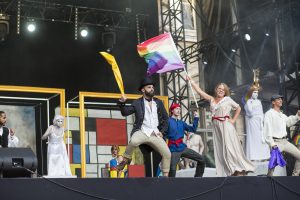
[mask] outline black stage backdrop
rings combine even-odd
[[[26,20],[21,20],[21,35],[16,34],[16,18],[12,15],[10,23],[10,34],[5,42],[0,43],[0,60],[1,74],[0,85],[9,85],[66,88],[67,100],[78,95],[78,91],[113,92],[119,92],[111,68],[106,62],[97,52],[106,50],[101,41],[101,34],[103,31],[103,27],[89,27],[90,32],[88,38],[83,39],[78,36],[78,41],[74,40],[74,24],[68,23],[57,22],[37,21],[37,29],[35,33],[30,34],[25,30]],[[139,57],[136,50],[137,40],[137,34],[135,20],[130,22],[132,30],[116,29],[116,41],[112,53],[116,58],[122,74],[126,93],[137,93],[138,85],[141,79],[145,76],[147,67],[143,59]],[[105,0],[101,1],[91,0],[89,1],[69,1],[70,4],[75,2],[76,5],[124,11],[126,7],[132,8],[131,15],[142,14],[148,15],[147,20],[144,24],[146,28],[141,37],[142,42],[145,38],[149,38],[158,35],[158,14],[157,1],[154,0],[110,1]],[[158,75],[154,77],[158,85]],[[10,14],[16,14],[13,10]],[[159,93],[159,87],[157,87],[157,93]]]
[[[113,200],[185,200],[254,200],[274,200],[278,199],[291,200],[298,200],[300,195],[299,188],[300,177],[276,177],[272,178],[264,177],[232,177],[222,178],[138,178],[116,179],[108,179],[104,178],[98,179],[45,179],[41,178],[29,179],[20,178],[12,179],[0,179],[0,185],[1,191],[6,191],[1,194],[2,199],[29,199],[33,200],[38,199],[48,200],[59,199],[74,199],[78,200],[83,199],[88,200],[92,199]]]

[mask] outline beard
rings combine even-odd
[[[145,93],[144,93],[146,97],[152,98],[153,96],[154,98],[154,91],[147,92],[145,89]]]

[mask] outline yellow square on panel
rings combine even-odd
[[[72,175],[75,175],[75,169],[80,168],[81,168],[81,164],[70,164],[71,171]]]
[[[123,155],[125,151],[126,147],[127,146],[119,146],[120,152],[119,150],[119,155]]]
[[[132,162],[137,165],[144,164],[144,160],[143,155],[140,149],[139,148],[135,148],[135,149],[132,156]]]
[[[64,141],[66,145],[67,143],[67,139],[69,135],[69,138],[72,138],[72,132],[70,131],[65,131],[64,136]]]
[[[69,108],[69,116],[72,117],[79,117],[80,115],[80,109],[78,108]],[[87,117],[87,109],[85,109],[84,112],[84,116]]]

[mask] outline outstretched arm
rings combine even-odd
[[[199,119],[199,117],[197,111],[194,111],[194,118],[193,125],[188,125],[188,124],[184,122],[184,130],[189,132],[196,133],[198,125]]]
[[[299,122],[300,118],[300,110],[297,110],[299,111],[295,114],[297,115],[287,117],[286,122],[287,126],[290,127],[297,123],[298,120]]]
[[[128,98],[124,95],[126,94],[122,94],[121,98],[119,100],[119,105],[122,116],[127,116],[133,114],[135,110],[133,106],[132,105],[128,106],[125,105],[125,103],[127,99]]]
[[[213,97],[208,94],[201,89],[193,80],[191,77],[187,76],[186,79],[191,82],[192,87],[193,87],[198,94],[205,99],[209,101],[213,100]]]

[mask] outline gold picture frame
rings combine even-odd
[[[4,85],[0,85],[0,91],[15,92],[19,92],[38,93],[42,93],[55,94],[59,94],[60,96],[60,114],[63,116],[65,116],[65,89],[57,88],[50,88],[40,87],[22,86]]]

